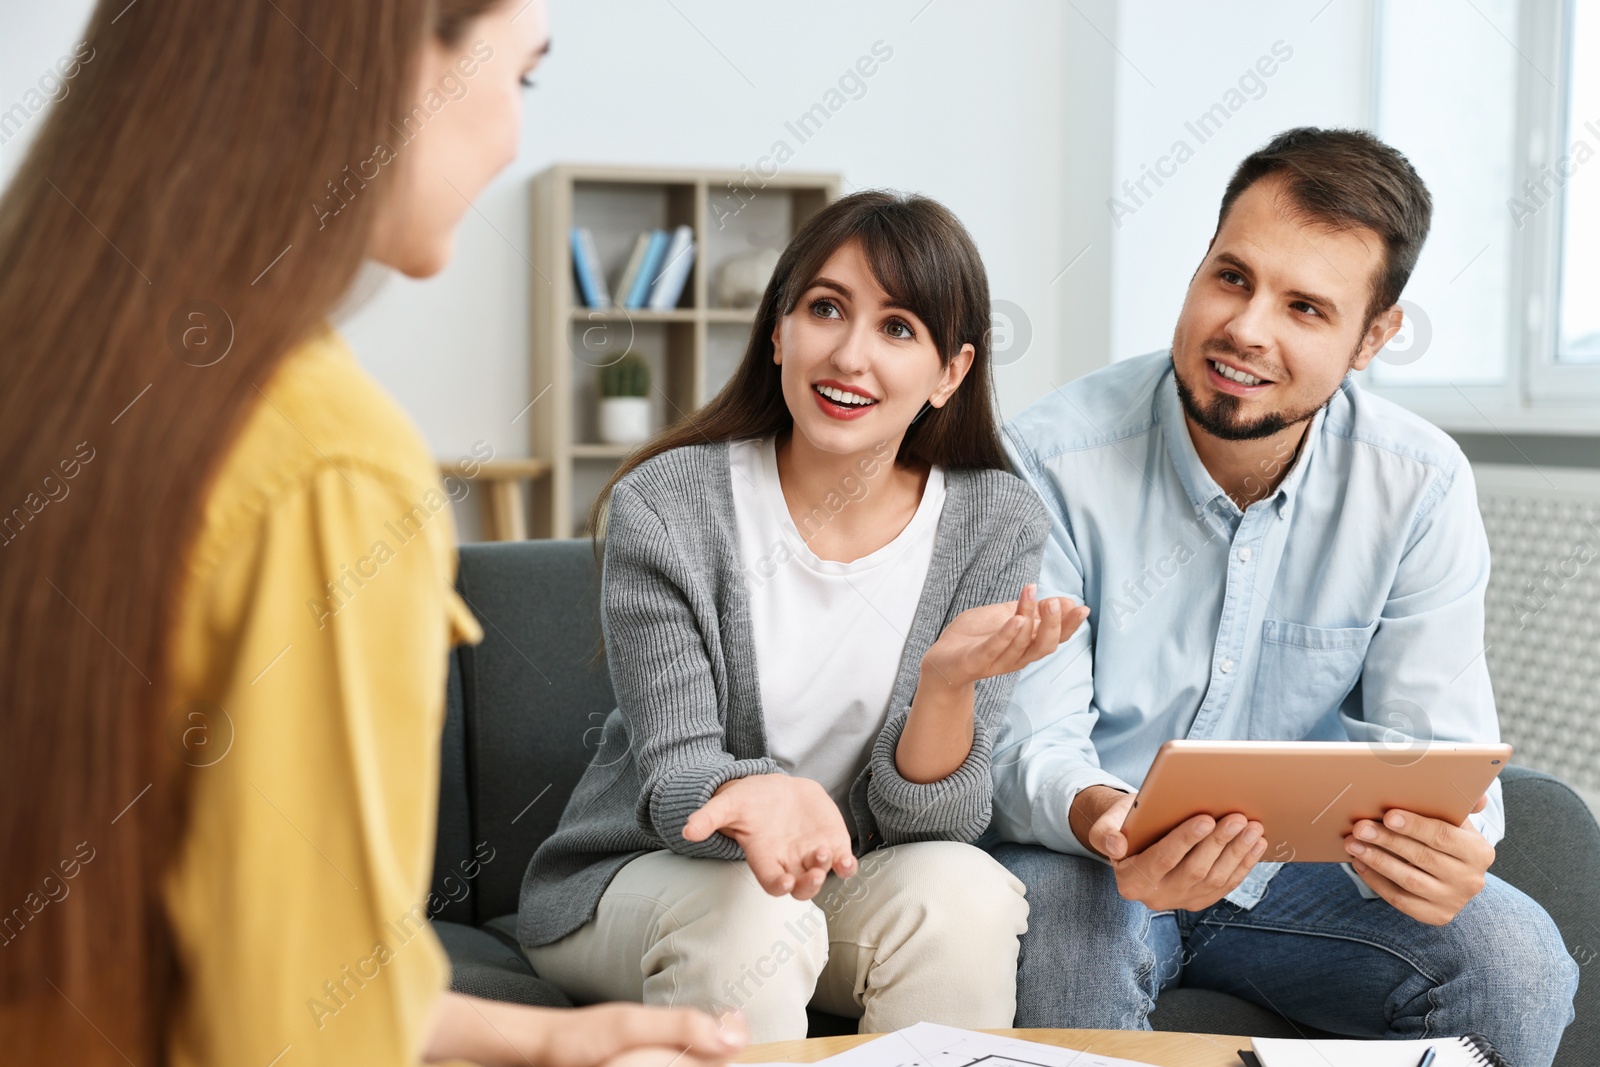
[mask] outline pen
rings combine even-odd
[[[1430,1067],[1435,1058],[1435,1048],[1431,1045],[1424,1052],[1416,1067]]]

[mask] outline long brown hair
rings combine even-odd
[[[986,270],[970,234],[948,209],[928,197],[867,189],[832,202],[805,221],[782,254],[760,302],[743,359],[725,386],[700,409],[663,430],[621,462],[591,508],[589,524],[597,559],[612,487],[629,472],[652,457],[678,447],[780,433],[794,425],[781,389],[781,367],[773,362],[773,333],[780,317],[791,313],[830,256],[849,241],[859,241],[872,273],[887,294],[923,320],[945,367],[966,343],[974,345],[975,357],[961,385],[941,408],[926,408],[907,429],[896,455],[896,464],[926,463],[951,468],[1007,468],[995,410],[990,338],[992,318]]]
[[[0,806],[5,826],[0,878],[0,1012],[6,1056],[19,1062],[164,1063],[167,1016],[180,984],[159,883],[183,834],[186,790],[166,659],[186,557],[213,471],[283,355],[319,329],[359,271],[387,185],[353,174],[378,144],[400,144],[428,33],[449,44],[494,0],[166,0],[159,4],[103,0],[91,16],[65,96],[50,111],[0,204],[0,321],[5,370],[0,396],[0,670],[7,691],[0,721]]]

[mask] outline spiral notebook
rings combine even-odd
[[[1503,1067],[1507,1063],[1487,1039],[1476,1034],[1458,1038],[1392,1041],[1372,1040],[1306,1040],[1253,1038],[1254,1053],[1241,1050],[1240,1055],[1247,1067],[1399,1067],[1416,1067],[1429,1046],[1436,1049],[1432,1067]]]

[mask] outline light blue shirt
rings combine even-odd
[[[1094,783],[1134,790],[1168,739],[1365,740],[1407,751],[1413,740],[1498,742],[1498,724],[1484,653],[1484,600],[1491,560],[1469,463],[1448,435],[1398,406],[1364,392],[1349,377],[1311,424],[1299,450],[1263,465],[1262,485],[1289,467],[1275,491],[1241,511],[1207,471],[1195,451],[1176,391],[1168,350],[1111,365],[1055,390],[1008,423],[1003,437],[1014,471],[1037,491],[1054,517],[1042,564],[1039,596],[1067,595],[1091,607],[1090,619],[1054,653],[1022,670],[994,754],[994,830],[1002,838],[1090,857],[1068,825],[1068,810],[1078,791]],[[1227,900],[1252,908],[1277,870],[1270,841],[1262,861]],[[1499,782],[1475,823],[1493,843],[1504,835]]]

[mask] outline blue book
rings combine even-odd
[[[586,227],[574,227],[571,232],[571,245],[575,271],[584,301],[590,308],[603,308],[609,306],[611,299],[604,275],[600,268],[597,252],[591,235]]]
[[[676,307],[692,267],[695,251],[692,227],[680,224],[675,230],[666,254],[666,261],[661,269],[660,276],[655,280],[646,305],[653,310],[669,310]]]
[[[632,309],[643,307],[650,292],[654,280],[662,265],[669,242],[669,236],[665,230],[657,229],[652,232],[649,245],[640,268],[626,297],[625,307]]]

